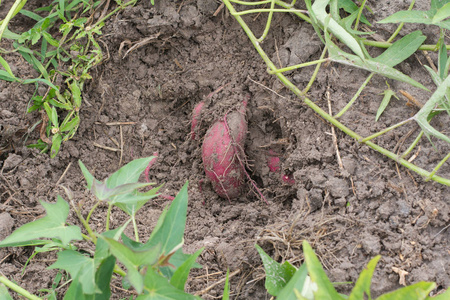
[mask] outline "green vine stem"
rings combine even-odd
[[[424,130],[423,132],[422,130],[413,142],[408,148],[401,156],[403,158],[405,158],[417,145],[420,140],[424,134]]]
[[[109,231],[110,223],[110,217],[113,204],[109,202],[108,204],[108,208],[106,218],[106,231]]]
[[[263,33],[259,39],[258,38],[258,42],[262,42],[264,40],[268,33],[270,29],[271,23],[273,16],[274,10],[275,12],[274,6],[275,8],[275,0],[273,0],[271,3],[270,12],[269,10],[268,18],[266,24],[266,26]],[[279,9],[275,10],[278,11],[278,10]]]
[[[348,128],[318,106],[311,100],[307,97],[288,79],[281,73],[277,73],[275,74],[282,83],[293,92],[296,96],[323,118],[357,141],[364,139],[360,135]],[[426,178],[430,176],[430,179],[445,185],[450,186],[450,179],[444,178],[437,175],[434,175],[427,171],[419,167],[400,157],[396,154],[370,141],[367,141],[363,143],[376,151],[386,156],[407,168]],[[234,16],[249,38],[258,53],[272,72],[276,72],[277,68],[262,48],[251,30],[245,22],[240,16],[236,15],[236,11],[229,0],[222,0],[233,17]],[[392,43],[380,42],[376,43],[389,47]],[[431,51],[434,49],[428,49]]]
[[[323,63],[318,63],[306,87],[303,89],[302,94],[305,95],[307,94],[315,80],[322,64]],[[319,59],[320,60],[324,58],[327,52],[327,47],[326,44]]]
[[[135,235],[135,239],[138,243],[139,241],[138,229],[137,226],[135,216],[133,213],[131,217],[134,230]]]
[[[429,181],[431,178],[442,166],[450,157],[450,153],[448,153],[436,166],[430,174],[425,180],[425,181]]]
[[[371,79],[375,74],[376,73],[371,73],[366,79],[360,87],[353,97],[341,111],[333,117],[337,118],[341,117],[353,104],[357,99],[367,85]]]
[[[26,290],[9,280],[4,276],[2,274],[0,277],[0,283],[3,283],[5,286],[28,299],[33,300],[42,300],[41,298],[34,295],[30,293]]]
[[[401,22],[397,28],[391,36],[387,41],[388,42],[392,42],[401,30],[403,28],[404,24],[404,22]],[[408,9],[408,11],[412,10],[413,7],[415,3],[415,0],[413,0],[410,5]]]
[[[268,73],[271,74],[281,73],[293,70],[298,69],[305,67],[323,63],[323,62],[327,62],[331,59],[327,58],[321,59],[323,58],[320,59],[300,64],[287,67],[278,69],[274,71],[272,70],[268,70]]]
[[[357,17],[355,23],[354,30],[357,30],[360,20],[363,10],[367,0],[363,0],[363,1],[359,9]]]
[[[414,118],[410,118],[403,121],[389,127],[372,135],[362,139],[358,142],[364,143],[371,140],[388,132],[409,122],[413,120],[414,120]]]

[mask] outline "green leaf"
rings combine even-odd
[[[178,289],[170,284],[166,278],[158,274],[153,268],[149,268],[145,276],[144,283],[144,295],[137,296],[136,300],[150,300],[163,299],[170,300],[168,299],[177,300],[183,300],[200,299],[200,298],[186,293]]]
[[[48,269],[61,269],[66,270],[74,280],[76,277],[82,286],[83,293],[88,294],[100,293],[101,292],[96,285],[95,280],[95,269],[94,260],[91,258],[83,255],[78,252],[71,250],[65,250],[58,253],[58,258],[55,263],[48,267]]]
[[[279,293],[277,299],[290,300],[298,300],[297,294],[300,293],[303,298],[310,300],[314,300],[314,293],[317,289],[317,285],[311,282],[310,278],[307,274],[306,264],[302,264],[282,290]]]
[[[135,251],[118,242],[113,239],[101,236],[101,238],[108,243],[111,252],[120,262],[124,264],[128,271],[126,277],[131,284],[137,291],[138,293],[142,292],[144,285],[144,280],[143,276],[139,271],[141,266],[145,265],[146,266],[152,265],[157,262],[159,256],[161,252],[161,248],[160,245],[155,246],[147,250],[143,251]],[[148,270],[152,270],[151,266]]]
[[[41,82],[56,90],[59,90],[58,86],[57,88],[53,83],[52,84],[49,80],[41,78],[36,78],[32,79],[26,79],[21,82],[24,84],[29,84],[37,82]]]
[[[371,300],[371,292],[370,290],[372,277],[375,269],[378,262],[381,257],[382,256],[378,255],[369,262],[367,266],[361,273],[348,299],[351,300],[355,300],[364,299],[364,295],[367,295]]]
[[[266,274],[265,287],[268,293],[276,297],[285,286],[296,272],[296,268],[286,261],[282,264],[278,263],[265,253],[263,249],[260,246],[256,245],[255,246],[263,262]]]
[[[434,15],[432,21],[432,23],[437,23],[449,17],[450,17],[450,3],[447,3],[437,10],[437,11]]]
[[[52,158],[56,157],[56,156],[58,153],[59,152],[62,141],[62,136],[60,133],[56,133],[58,134],[53,135],[52,140],[52,144],[50,153],[50,157]]]
[[[181,266],[180,266],[176,269],[173,275],[170,280],[170,283],[175,287],[181,290],[184,290],[186,282],[188,278],[189,273],[192,268],[193,267],[198,256],[203,252],[204,248],[202,248],[190,256],[189,257]]]
[[[114,201],[114,205],[118,207],[130,216],[135,215],[137,211],[151,199],[158,196],[158,190],[164,185],[159,185],[161,186],[156,187],[147,192],[143,193],[137,192],[137,191],[133,193],[127,194],[119,199],[116,198]]]
[[[187,189],[188,185],[188,182],[185,184],[172,202],[169,209],[165,215],[163,222],[159,227],[154,229],[146,245],[153,245],[161,244],[162,253],[167,254],[169,253],[183,241],[186,220],[188,197]]]
[[[447,59],[448,61],[447,52],[446,46],[443,40],[440,44],[439,52],[438,57],[438,70],[440,78],[443,79],[448,76],[448,72]]]
[[[414,80],[408,76],[393,68],[380,62],[375,61],[366,59],[362,59],[359,57],[345,52],[338,48],[331,40],[328,34],[325,34],[325,36],[330,55],[330,58],[332,61],[355,67],[363,69],[389,78],[408,83],[414,86],[429,91],[426,87]]]
[[[12,72],[12,71],[9,65],[5,59],[3,59],[0,55],[0,63],[6,71],[12,78],[16,79],[16,78]]]
[[[345,11],[350,14],[357,12],[358,12],[359,8],[352,0],[338,0],[338,7],[344,9],[344,11]],[[364,15],[361,15],[361,22],[369,26],[372,26],[372,24],[370,24]]]
[[[328,30],[347,46],[358,56],[362,59],[365,57],[364,52],[357,40],[339,24],[333,19],[332,19],[330,15],[326,13],[326,7],[330,0],[315,0],[311,7],[318,21],[321,26],[326,26]]]
[[[372,60],[376,62],[382,63],[388,66],[393,67],[406,59],[415,53],[416,51],[422,44],[426,39],[420,30],[411,33],[405,36],[396,42],[390,47],[377,57]]]
[[[55,107],[53,105],[51,108],[51,121],[54,127],[55,127],[59,128],[58,115]]]
[[[51,118],[53,118],[52,109],[48,103],[46,102],[44,102],[44,108],[49,119],[52,124],[54,123],[53,119]]]
[[[21,14],[30,18],[36,21],[40,21],[44,19],[45,18],[43,18],[37,14],[33,12],[23,9],[21,10],[20,11]]]
[[[42,74],[45,79],[49,80],[49,76],[46,70],[40,61],[33,56],[35,55],[30,55],[31,63],[36,70]]]
[[[450,138],[444,134],[438,131],[428,123],[428,117],[429,115],[442,100],[446,96],[447,92],[450,87],[450,75],[440,84],[430,98],[414,117],[413,117],[422,129],[428,138],[430,138],[430,136],[434,136],[447,142],[450,143]]]
[[[439,9],[445,5],[446,4],[450,2],[450,0],[431,0],[431,5],[430,3],[431,10],[435,10],[434,11]]]
[[[42,34],[45,40],[51,45],[55,47],[59,47],[59,41],[53,38],[48,32],[44,31],[43,33],[42,31]]]
[[[13,82],[17,81],[17,78],[15,77],[11,77],[9,73],[3,70],[0,70],[0,80],[4,80],[6,81]]]
[[[70,86],[72,93],[73,98],[75,105],[75,107],[80,108],[81,106],[81,102],[82,100],[81,95],[81,91],[79,86],[77,82],[73,82]]]
[[[117,187],[112,188],[108,188],[105,183],[100,182],[96,180],[93,184],[92,188],[93,192],[98,199],[101,200],[107,200],[115,196],[116,196],[133,192],[137,189],[145,187],[154,184],[152,183],[128,183],[116,186]]]
[[[4,30],[2,37],[8,39],[12,40],[16,40],[20,38],[20,35],[10,31],[8,28],[5,28],[5,32]]]
[[[77,114],[76,116],[72,118],[69,122],[64,121],[61,126],[60,129],[61,132],[67,132],[72,130],[76,128],[78,128],[80,120],[79,116]]]
[[[83,161],[79,160],[79,165],[82,172],[87,182],[87,188],[90,190],[93,184],[93,181],[96,180],[86,167],[82,162]]]
[[[322,267],[320,262],[308,242],[305,239],[303,242],[303,250],[305,258],[305,262],[310,276],[313,283],[317,284],[317,290],[314,294],[316,299],[326,300],[329,299],[331,300],[344,299],[341,295],[338,294],[331,283]]]
[[[187,260],[192,256],[188,254],[183,254],[182,249],[178,249],[170,258],[169,262],[173,267],[170,266],[160,267],[160,271],[166,278],[171,279],[173,276],[175,271]],[[199,264],[195,262],[193,266],[193,268],[201,268],[203,267]]]
[[[377,111],[376,117],[376,121],[378,121],[379,118],[384,111],[386,107],[387,107],[392,97],[393,96],[398,99],[399,98],[395,95],[397,94],[389,88],[383,92],[384,96],[382,101]]]
[[[61,240],[63,244],[67,245],[71,240],[80,240],[82,239],[80,227],[74,226],[66,226],[65,223],[69,213],[69,204],[58,195],[56,204],[40,201],[46,212],[46,216],[42,218],[24,225],[17,229],[9,236],[0,242],[0,247],[11,247],[24,242],[42,238],[57,238]]]
[[[427,25],[435,25],[445,29],[450,29],[450,20],[444,21],[434,22],[434,17],[437,10],[432,8],[428,11],[419,11],[413,10],[401,11],[397,12],[378,22],[379,23],[398,23],[402,22],[407,23],[419,23]]]
[[[0,284],[0,299],[5,300],[13,300],[13,299],[10,295],[7,288],[1,283]]]
[[[225,285],[224,286],[224,290],[222,300],[229,300],[230,289],[229,282],[229,269],[227,269]]]
[[[433,297],[427,297],[426,300],[446,300],[450,299],[450,288],[447,288],[447,292],[446,290],[444,293],[437,295]]]
[[[426,299],[429,294],[432,290],[436,288],[436,283],[432,282],[420,282],[415,284],[402,288],[390,293],[385,294],[375,299],[378,300],[398,300],[407,299],[422,300]]]
[[[108,188],[113,188],[119,185],[129,183],[133,183],[137,182],[139,178],[142,173],[146,168],[150,161],[154,159],[154,156],[148,157],[134,160],[122,167],[108,178],[106,182]]]

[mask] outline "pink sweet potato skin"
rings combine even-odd
[[[197,127],[201,120],[201,114],[205,103],[206,102],[202,101],[195,106],[192,114],[191,131],[191,139],[196,140]]]
[[[244,155],[243,150],[247,133],[247,122],[245,118],[245,112],[247,101],[244,101],[240,110],[231,113],[214,123],[207,132],[202,147],[202,156],[205,172],[207,177],[212,183],[214,189],[221,198],[231,199],[239,197],[242,192],[245,181],[245,172],[243,163]]]

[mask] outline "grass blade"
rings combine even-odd
[[[16,78],[12,72],[12,71],[9,65],[5,59],[2,59],[4,58],[0,56],[0,64],[4,67],[6,71],[12,78],[16,79]]]

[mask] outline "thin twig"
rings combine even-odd
[[[336,150],[336,155],[339,167],[343,172],[344,168],[340,154],[339,148],[337,143],[337,139],[335,131],[334,125],[331,124],[332,138],[332,140]],[[329,85],[327,88],[326,95],[328,103],[329,114],[332,115],[331,103],[330,98]]]
[[[224,277],[208,287],[194,294],[195,296],[199,296],[204,294],[206,293],[218,285],[226,281],[226,277]],[[239,269],[237,269],[237,270],[229,274],[228,278],[230,279],[232,277],[236,275],[242,271]]]
[[[102,149],[111,151],[115,152],[119,152],[122,150],[106,146],[101,145],[95,142],[94,141],[93,146],[94,146]]]
[[[248,79],[254,83],[270,91],[280,97],[284,99],[285,99],[287,98],[279,94],[275,91],[264,85],[254,80],[249,76],[248,75]]]
[[[123,148],[124,144],[123,139],[123,132],[121,124],[119,127],[120,129],[120,153],[119,168],[122,164],[123,154]]]

